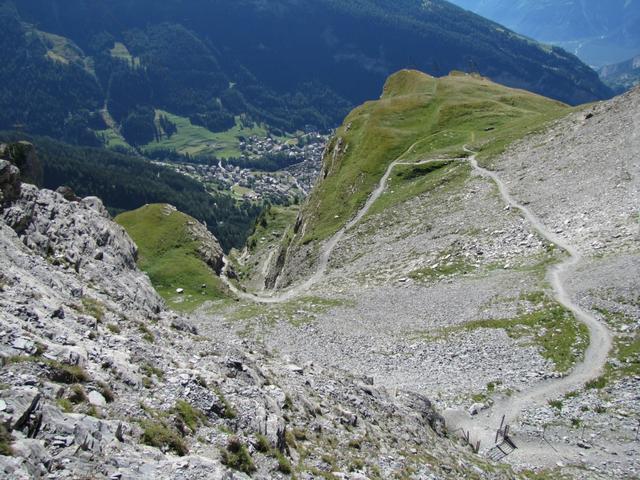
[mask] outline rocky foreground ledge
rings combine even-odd
[[[98,198],[77,199],[68,189],[53,192],[22,183],[15,159],[0,160],[0,426],[0,478],[214,479],[259,478],[414,478],[418,479],[463,478],[516,478],[505,469],[494,469],[447,436],[443,421],[426,398],[412,393],[387,391],[368,378],[356,378],[309,364],[300,366],[229,334],[220,338],[201,337],[188,320],[168,311],[145,275],[136,268],[136,247],[124,230],[113,222]]]

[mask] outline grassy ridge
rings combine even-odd
[[[221,281],[207,264],[200,259],[197,252],[198,244],[189,234],[188,223],[196,222],[192,217],[169,208],[164,204],[152,204],[133,211],[123,213],[115,218],[116,222],[123,226],[139,248],[138,266],[148,274],[153,286],[172,308],[183,311],[191,311],[206,301],[224,298],[224,289]],[[175,293],[178,288],[185,289],[183,294]],[[202,285],[206,285],[207,289],[201,289]]]
[[[462,146],[467,145],[479,151],[479,160],[486,160],[503,151],[507,145],[571,111],[566,105],[528,92],[507,88],[482,77],[455,73],[443,78],[435,78],[416,71],[403,70],[387,80],[381,100],[366,103],[352,112],[337,132],[325,158],[325,180],[314,190],[305,209],[306,227],[303,243],[327,238],[341,228],[364,203],[377,184],[390,163],[397,159],[410,161],[432,158],[448,158],[466,156]]]

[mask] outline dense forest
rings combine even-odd
[[[453,70],[473,70],[507,84],[528,89],[573,104],[604,98],[610,93],[591,70],[565,51],[542,47],[448,3],[436,0],[427,3],[414,0],[314,0],[309,2],[238,0],[166,0],[159,2],[152,0],[0,0],[0,62],[0,128],[9,129],[18,123],[30,131],[86,145],[97,145],[100,139],[90,135],[99,120],[90,116],[104,106],[135,145],[153,137],[152,109],[160,109],[191,118],[191,122],[217,132],[233,127],[235,115],[246,114],[250,119],[287,132],[310,125],[322,130],[337,126],[352,106],[376,97],[387,75],[402,68],[413,67],[438,76]]]
[[[29,137],[25,138],[36,146],[37,154],[43,168],[43,187],[53,189],[63,185],[69,186],[80,196],[94,195],[101,198],[112,214],[135,209],[143,205],[153,203],[170,203],[182,211],[205,223],[216,236],[225,249],[242,246],[250,233],[254,223],[262,207],[248,202],[239,203],[228,195],[221,194],[213,196],[198,182],[164,167],[155,165],[144,159],[123,155],[103,149],[72,146],[44,137]],[[11,142],[25,139],[24,135],[0,132],[0,141]]]

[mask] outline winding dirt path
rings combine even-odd
[[[241,299],[266,304],[275,304],[289,301],[304,294],[324,277],[333,251],[343,238],[347,231],[359,223],[367,214],[375,203],[386,190],[388,180],[394,168],[400,165],[420,165],[452,159],[433,159],[416,162],[405,162],[401,157],[389,165],[382,178],[361,209],[357,212],[356,216],[331,237],[322,247],[315,271],[310,277],[303,282],[287,290],[270,295],[265,293],[259,295],[243,291],[231,282],[227,275],[229,263],[225,255],[224,264],[221,275],[221,279],[233,293]],[[413,146],[408,151],[412,150]]]
[[[449,410],[444,413],[450,431],[462,429],[469,432],[473,444],[479,440],[486,449],[494,446],[495,434],[504,414],[507,423],[513,423],[524,409],[544,405],[548,400],[580,388],[587,382],[602,374],[612,343],[611,335],[607,328],[592,315],[574,302],[566,288],[565,282],[572,269],[581,262],[581,255],[570,243],[551,231],[525,206],[515,200],[497,174],[478,165],[476,153],[464,147],[472,156],[467,159],[455,159],[459,161],[468,161],[474,170],[495,183],[504,202],[511,207],[518,210],[538,234],[567,253],[567,258],[560,263],[551,266],[547,272],[547,278],[553,290],[553,296],[556,301],[574,314],[577,320],[586,325],[589,331],[590,342],[582,362],[575,366],[568,376],[538,383],[530,389],[519,392],[508,398],[497,400],[491,409],[473,417],[463,410]],[[444,159],[434,159],[417,162],[402,161],[402,156],[389,165],[374,191],[353,219],[337,232],[323,245],[316,270],[311,277],[291,289],[272,295],[257,295],[241,291],[227,277],[227,261],[226,257],[222,279],[239,298],[260,303],[273,304],[285,302],[302,295],[324,277],[333,251],[348,231],[361,221],[384,192],[393,169],[399,165],[418,165],[442,161]],[[555,458],[573,457],[577,453],[567,446],[553,446],[540,441],[523,441],[519,445],[519,454],[537,463],[548,462]]]
[[[547,279],[552,287],[555,300],[575,315],[576,319],[586,325],[589,331],[590,341],[582,362],[575,366],[569,375],[563,378],[545,381],[537,384],[532,388],[518,393],[508,398],[497,401],[488,412],[472,417],[466,411],[452,410],[443,413],[451,430],[462,429],[469,432],[473,443],[479,440],[486,447],[493,447],[496,432],[504,414],[507,423],[514,422],[524,409],[544,405],[548,400],[581,388],[585,383],[598,377],[602,373],[612,346],[612,339],[609,330],[591,314],[576,304],[567,291],[565,283],[571,269],[581,262],[581,254],[564,239],[552,232],[525,206],[515,200],[497,174],[478,165],[475,153],[464,147],[466,151],[473,154],[469,159],[470,164],[481,176],[491,179],[496,185],[503,200],[511,207],[519,210],[532,227],[544,238],[569,254],[567,259],[550,267],[547,273]],[[550,454],[560,453],[549,445],[542,449]],[[522,444],[519,449],[526,451],[527,444]],[[540,450],[539,446],[531,445],[531,449]],[[565,454],[569,453],[567,449],[563,449]]]

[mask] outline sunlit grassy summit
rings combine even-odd
[[[569,113],[572,109],[565,104],[526,91],[505,87],[480,76],[454,72],[442,78],[436,78],[414,70],[403,70],[389,77],[380,100],[368,102],[352,111],[338,130],[327,150],[323,170],[324,177],[312,194],[304,210],[305,219],[304,238],[298,239],[305,243],[329,237],[347,223],[364,203],[390,164],[396,160],[413,161],[428,159],[465,157],[469,155],[463,147],[467,146],[479,152],[478,159],[484,161],[501,152],[512,142]]]

